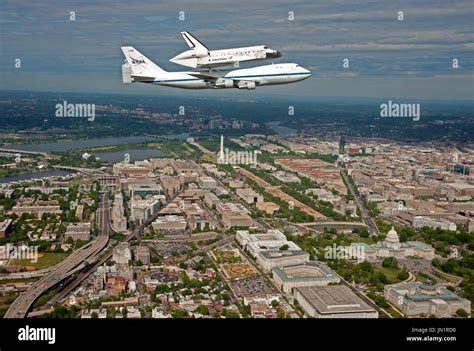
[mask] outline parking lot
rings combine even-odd
[[[234,293],[238,297],[248,297],[262,296],[274,293],[273,289],[267,284],[262,276],[252,278],[239,280],[236,280],[230,283],[230,286]]]

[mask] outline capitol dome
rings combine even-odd
[[[392,227],[390,231],[389,231],[385,240],[385,245],[388,247],[396,249],[400,248],[401,245],[400,244],[398,233],[396,231],[392,225]]]

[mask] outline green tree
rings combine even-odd
[[[209,315],[209,310],[207,306],[203,305],[199,305],[197,309],[195,310],[200,314],[205,315]]]
[[[398,273],[397,278],[400,280],[404,280],[408,279],[409,275],[408,271],[404,270],[403,270]]]
[[[396,259],[397,258],[391,257],[387,257],[383,259],[382,266],[386,268],[398,268],[398,263]]]
[[[456,316],[457,314],[458,316],[463,318],[467,318],[469,315],[465,310],[460,308],[460,310],[459,308],[456,312]]]
[[[369,273],[373,272],[373,267],[371,263],[367,261],[364,261],[358,265],[362,271],[369,272]]]

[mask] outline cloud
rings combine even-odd
[[[296,62],[311,69],[315,76],[331,79],[348,79],[362,83],[353,92],[373,91],[372,87],[362,84],[375,84],[367,78],[383,81],[389,76],[399,76],[402,80],[395,80],[393,84],[409,84],[405,79],[432,78],[441,75],[471,76],[474,71],[474,30],[472,20],[474,13],[471,0],[456,0],[444,3],[433,0],[410,1],[406,0],[361,0],[356,4],[348,0],[326,2],[277,0],[201,1],[181,0],[143,1],[127,0],[82,1],[62,0],[38,1],[28,0],[24,1],[4,0],[0,14],[0,45],[0,73],[12,79],[17,74],[12,64],[17,57],[23,59],[22,71],[33,77],[35,73],[46,73],[46,79],[70,89],[71,84],[61,83],[66,75],[77,81],[77,87],[87,91],[93,86],[119,90],[115,74],[119,71],[123,58],[119,47],[132,44],[166,69],[177,70],[185,69],[168,62],[169,58],[187,49],[179,33],[183,30],[189,30],[212,49],[265,44],[283,52],[283,57],[277,62]],[[301,93],[300,87],[317,86],[316,80],[308,80],[287,90],[292,93]],[[455,95],[456,88],[449,86],[453,81],[446,80],[445,94]],[[461,68],[454,73],[450,62],[454,57],[459,59]],[[343,70],[341,60],[347,56],[351,61],[350,70]],[[26,89],[32,84],[30,79],[13,83]],[[12,82],[1,78],[0,88],[7,88]],[[76,11],[76,22],[69,21],[69,11]],[[427,94],[432,90],[434,96],[440,92],[428,83]],[[404,22],[397,21],[397,13],[404,10]],[[288,21],[288,11],[295,12],[295,21]],[[185,21],[178,20],[179,11],[185,11]],[[472,96],[472,88],[464,93]]]

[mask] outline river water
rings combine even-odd
[[[14,175],[12,176],[0,177],[0,184],[12,183],[13,182],[23,181],[35,179],[45,178],[49,177],[56,176],[60,177],[69,175],[71,172],[60,170],[50,170],[46,171],[40,171],[23,174]]]
[[[79,140],[62,141],[50,143],[32,144],[13,144],[4,146],[5,148],[29,151],[50,152],[55,152],[88,148],[95,147],[109,146],[129,144],[134,144],[148,142],[159,141],[159,139],[149,136],[132,136],[128,137],[112,137],[95,139]],[[166,135],[166,138],[181,140],[185,140],[188,134],[179,134],[175,135]]]

